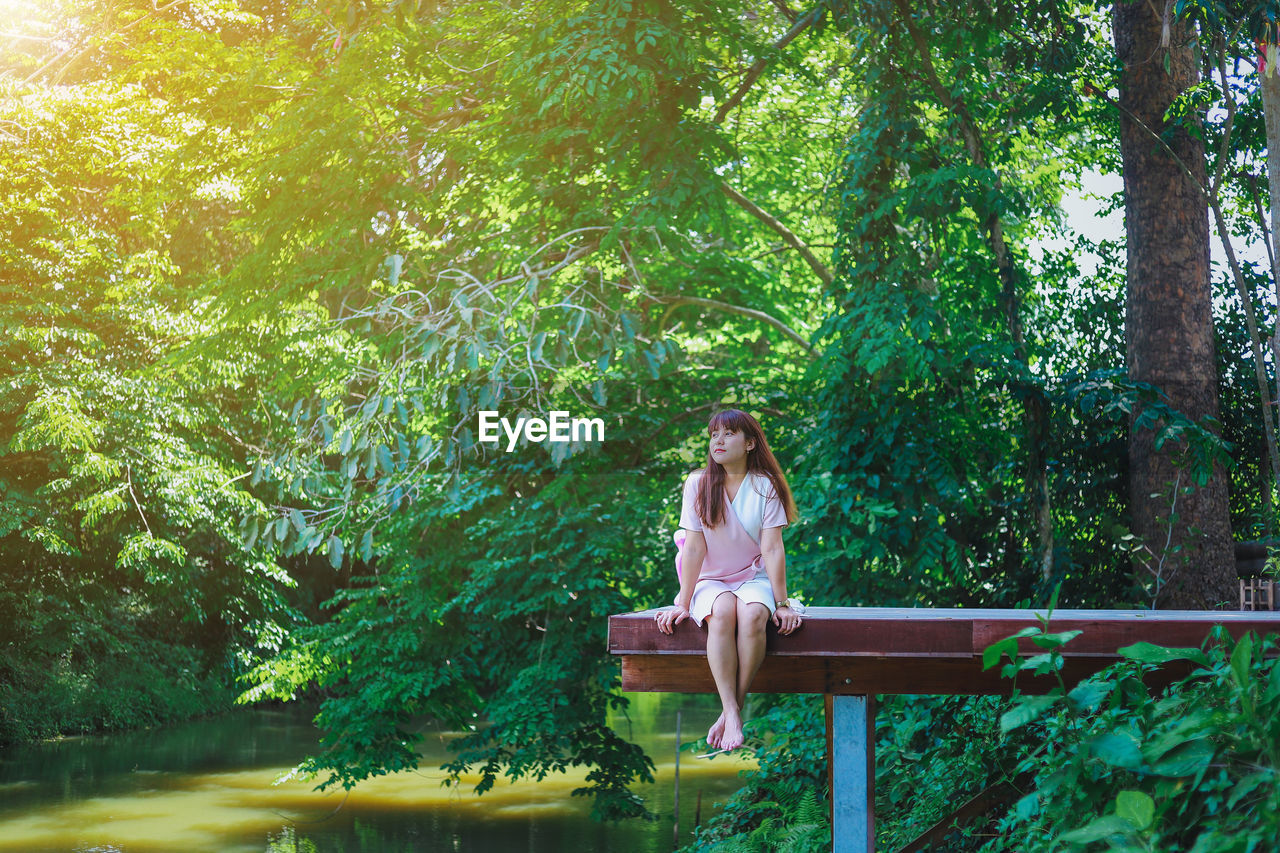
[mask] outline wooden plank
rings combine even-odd
[[[1014,683],[1000,676],[998,667],[984,672],[980,657],[929,659],[876,658],[792,658],[767,656],[752,685],[752,692],[763,693],[882,694],[1009,695]],[[632,692],[712,693],[716,692],[705,657],[690,655],[622,655],[622,690]],[[1102,657],[1065,658],[1063,676],[1069,686],[1113,662]],[[1017,681],[1018,689],[1028,693],[1044,692],[1058,684],[1052,678],[1034,679],[1022,674]],[[1184,670],[1166,666],[1167,678],[1175,677]]]
[[[997,806],[1007,807],[1016,802],[1025,788],[1034,787],[1034,774],[1025,774],[1020,780],[1021,788],[1002,782],[987,788],[972,798],[961,807],[938,821],[921,835],[898,850],[897,853],[929,853],[936,847],[943,845],[947,836],[952,834],[962,825],[987,816]]]
[[[1039,621],[1033,611],[966,609],[846,608],[811,608],[803,629],[786,638],[769,629],[767,656],[752,688],[757,692],[858,694],[932,693],[943,694],[1008,694],[1012,685],[995,670],[983,671],[980,654],[989,645]],[[1143,640],[1167,646],[1199,646],[1215,624],[1222,624],[1236,638],[1247,632],[1270,633],[1280,631],[1280,612],[1156,611],[1095,611],[1061,610],[1054,613],[1050,631],[1080,630],[1084,632],[1061,649],[1065,663],[1064,678],[1071,684],[1118,659],[1117,649]],[[623,688],[630,691],[714,692],[705,657],[705,631],[686,621],[671,635],[660,634],[653,622],[654,611],[610,616],[609,650],[623,659]],[[1043,688],[1021,675],[1018,688],[1033,693]],[[1021,650],[1029,654],[1042,651],[1026,640]]]
[[[1115,658],[1117,649],[1142,641],[1176,647],[1200,647],[1214,624],[1222,624],[1231,636],[1238,638],[1251,631],[1264,633],[1280,631],[1280,620],[1254,618],[1263,614],[1215,613],[1210,617],[1198,612],[1175,617],[1164,612],[1139,611],[1123,616],[1104,611],[1096,615],[1075,611],[1054,614],[1049,626],[1050,633],[1079,630],[1084,633],[1063,647],[1063,653],[1070,656],[1099,655]],[[973,649],[978,654],[989,645],[1011,635],[1024,627],[1038,625],[1035,618],[1001,617],[974,620]],[[1027,638],[1019,642],[1020,651],[1031,653],[1042,651]]]
[[[859,618],[849,618],[847,608],[815,608],[809,608],[801,629],[787,637],[780,636],[771,623],[767,632],[767,652],[797,656],[826,656],[834,654],[865,654],[879,656],[970,656],[973,628],[969,618],[953,615],[958,611],[946,611],[946,616],[930,619],[911,618],[867,609],[858,609]],[[705,654],[706,630],[687,620],[675,627],[673,634],[665,635],[658,631],[653,619],[655,610],[609,617],[609,652],[616,654]],[[892,614],[909,614],[913,611],[893,609]]]
[[[622,690],[633,692],[716,693],[705,656],[683,655],[623,655],[622,660]],[[767,656],[753,683],[753,692],[788,693],[823,693],[828,680],[827,662],[822,658],[790,659]]]
[[[1034,611],[1021,610],[894,608],[810,608],[802,628],[789,637],[781,637],[771,625],[766,638],[769,656],[808,657],[968,658],[980,654],[988,645],[1038,622]],[[1280,631],[1280,612],[1061,610],[1054,612],[1049,631],[1081,630],[1085,633],[1063,648],[1065,657],[1098,656],[1114,659],[1117,648],[1142,640],[1168,646],[1199,646],[1214,624],[1223,624],[1234,637],[1253,630],[1261,634]],[[609,649],[612,654],[705,655],[705,630],[686,620],[669,636],[656,631],[652,610],[609,617]],[[1037,647],[1024,640],[1024,651],[1032,652]]]

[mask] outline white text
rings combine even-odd
[[[570,418],[568,411],[556,411],[549,412],[549,419],[535,418],[518,418],[514,424],[494,411],[480,411],[478,425],[478,441],[500,443],[503,433],[507,439],[506,452],[513,452],[522,433],[526,441],[535,442],[604,441],[604,421],[600,418]]]

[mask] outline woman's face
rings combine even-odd
[[[743,434],[725,427],[713,429],[710,435],[709,444],[711,459],[722,465],[734,465],[745,460],[748,453],[754,446],[754,442],[748,441]]]

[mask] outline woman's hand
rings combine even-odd
[[[774,613],[772,620],[779,630],[779,634],[784,635],[788,635],[800,627],[803,618],[788,606],[777,607]]]
[[[675,626],[685,619],[690,617],[689,609],[678,604],[658,611],[654,618],[661,633],[672,634]]]

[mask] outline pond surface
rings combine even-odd
[[[619,732],[643,746],[657,766],[655,784],[636,787],[659,821],[602,825],[589,819],[590,801],[569,793],[584,784],[585,769],[535,782],[500,782],[480,797],[470,791],[479,777],[465,778],[462,788],[442,788],[440,764],[451,757],[448,732],[427,735],[420,771],[370,779],[349,792],[318,793],[309,782],[293,779],[277,783],[317,742],[307,709],[243,710],[217,717],[146,731],[70,739],[0,751],[0,851],[66,851],[138,853],[213,851],[220,853],[447,851],[486,851],[655,853],[672,849],[676,710],[682,711],[682,740],[687,743],[704,733],[719,711],[713,697],[667,694],[634,695],[628,718],[613,721]],[[681,843],[689,841],[700,791],[703,819],[742,785],[737,773],[752,764],[728,756],[696,761],[688,750],[680,756]]]

